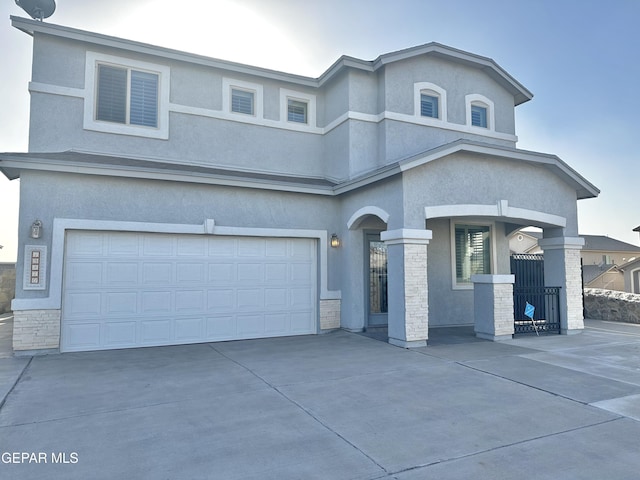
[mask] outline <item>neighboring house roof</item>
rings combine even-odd
[[[202,163],[180,164],[168,159],[140,159],[129,157],[119,157],[92,152],[70,151],[66,152],[10,153],[0,153],[0,170],[10,179],[18,178],[20,170],[37,170],[124,176],[132,176],[133,171],[139,173],[141,178],[150,178],[180,180],[177,175],[183,175],[182,181],[201,183],[236,185],[258,188],[265,188],[333,195],[345,193],[459,152],[510,159],[535,165],[549,170],[575,189],[579,199],[596,197],[600,192],[597,188],[556,156],[465,140],[458,140],[396,162],[343,182],[335,182],[330,179],[266,174],[260,172],[224,169]]]
[[[635,270],[636,268],[640,268],[640,258],[636,258],[619,266],[618,268],[623,271],[631,270]]]
[[[579,235],[586,241],[582,251],[604,251],[627,252],[631,252],[640,253],[640,246],[638,246],[631,244],[605,236],[597,235]]]
[[[423,55],[432,55],[482,70],[513,95],[517,106],[533,98],[533,94],[492,59],[453,48],[434,42],[385,54],[372,61],[368,61],[346,56],[341,57],[318,78],[306,77],[204,56],[143,43],[34,20],[11,16],[12,25],[30,35],[38,32],[60,37],[142,53],[243,73],[315,87],[320,87],[344,69],[353,68],[373,72],[391,63]]]
[[[633,231],[640,232],[640,226],[639,226],[635,228],[634,227]]]
[[[582,267],[583,277],[583,281],[585,285],[590,284],[602,275],[609,272],[618,270],[617,265],[606,264],[601,266],[597,265],[585,265]]]

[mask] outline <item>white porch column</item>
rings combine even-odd
[[[428,295],[427,272],[427,246],[432,236],[431,230],[403,229],[381,232],[381,238],[388,246],[388,340],[391,344],[406,348],[425,346],[428,335]]]
[[[561,287],[559,294],[561,333],[566,334],[579,333],[584,329],[581,264],[580,251],[584,244],[584,239],[577,237],[555,237],[551,238],[543,238],[538,242],[544,253],[545,286],[557,286]]]
[[[515,281],[515,275],[500,275],[479,274],[470,276],[474,286],[474,330],[477,337],[494,341],[511,340],[514,333],[514,312],[513,285]]]

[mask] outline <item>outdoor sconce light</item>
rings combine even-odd
[[[336,248],[340,246],[340,240],[337,234],[333,233],[331,237],[330,244],[332,248]]]
[[[30,235],[31,238],[37,239],[41,237],[42,225],[43,225],[41,221],[39,220],[35,220],[31,226],[31,230]]]

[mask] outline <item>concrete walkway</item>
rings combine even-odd
[[[591,321],[583,334],[572,336],[527,337],[504,343],[480,342],[464,331],[433,333],[430,347],[407,351],[361,335],[339,332],[325,335],[21,358],[0,358],[0,478],[40,479],[130,478],[149,479],[463,479],[637,479],[640,468],[640,326]],[[5,463],[16,458],[6,452],[31,453],[40,463]]]

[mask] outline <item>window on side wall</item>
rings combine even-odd
[[[232,112],[244,114],[249,115],[254,115],[255,108],[254,107],[255,103],[254,98],[255,97],[254,92],[245,90],[237,89],[233,88],[231,94],[232,97],[231,102],[231,108]]]
[[[159,77],[157,73],[143,71],[131,68],[102,64],[98,64],[95,120],[122,124],[158,128],[158,97]]]
[[[289,98],[287,101],[287,121],[292,122],[306,124],[308,123],[308,106],[307,102]]]
[[[458,286],[471,286],[471,276],[475,274],[490,274],[492,261],[491,256],[492,245],[491,241],[491,227],[487,225],[477,225],[455,224],[454,233],[455,269],[455,284]]]
[[[420,101],[420,115],[426,117],[439,118],[439,99],[437,95],[431,92],[421,92]]]
[[[488,128],[487,115],[487,107],[477,104],[471,104],[471,122],[472,126],[480,127],[484,128]]]

